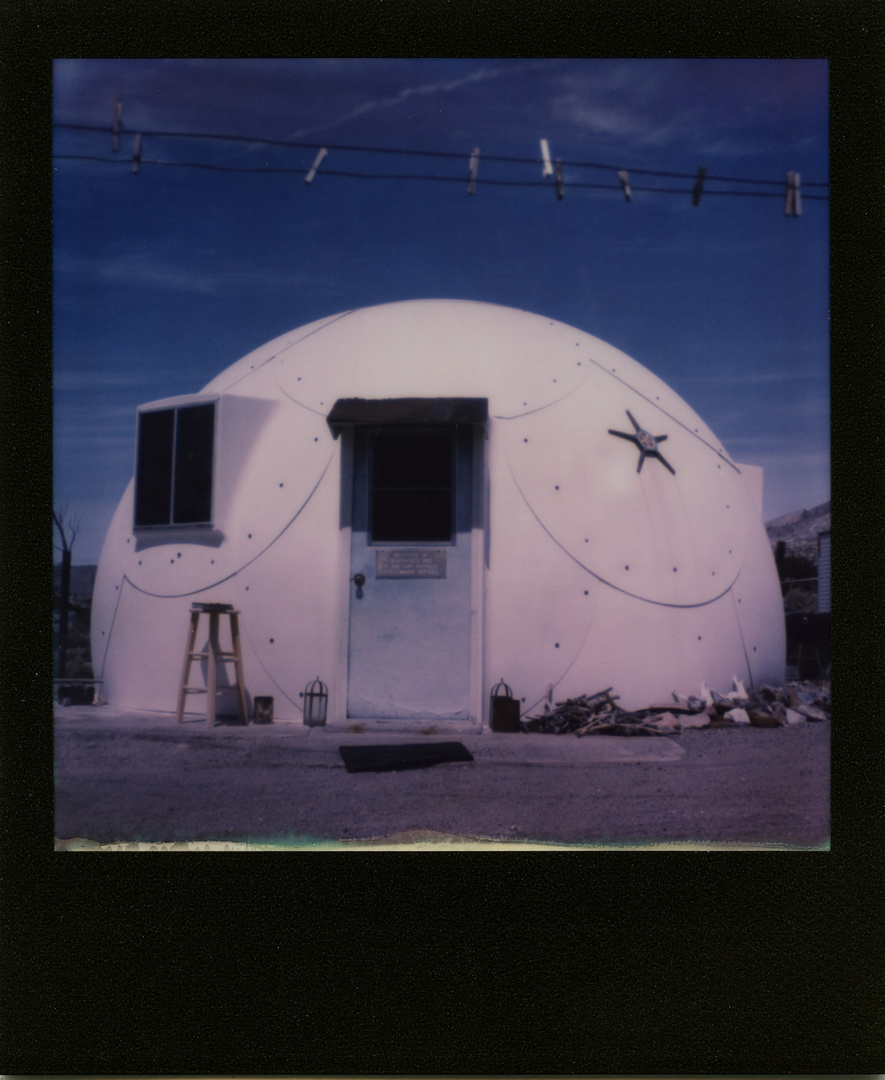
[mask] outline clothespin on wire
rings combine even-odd
[[[112,152],[119,152],[119,139],[121,127],[122,103],[114,97],[112,109]]]
[[[801,200],[800,173],[791,171],[787,173],[786,184],[786,191],[785,216],[801,216]]]
[[[135,134],[133,157],[131,170],[134,175],[138,173],[141,161],[142,143],[142,133]]]
[[[564,197],[564,184],[561,159],[557,158],[555,164],[556,186],[557,200],[562,200]]]
[[[470,158],[469,168],[468,185],[467,192],[470,196],[475,194],[476,184],[478,169],[478,164],[480,153],[479,148],[475,148]]]
[[[696,206],[699,204],[703,187],[705,177],[707,171],[705,167],[701,167],[700,166],[692,193],[692,206]]]
[[[548,143],[546,139],[540,139],[540,145],[542,160],[542,179],[552,175],[554,171],[552,165]]]
[[[319,150],[311,168],[305,178],[305,184],[310,184],[314,178],[318,170],[321,163],[327,154],[327,149],[324,147]]]
[[[618,175],[625,196],[625,200],[629,202],[632,201],[632,197],[628,172],[625,170],[619,170]]]

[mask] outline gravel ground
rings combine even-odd
[[[385,773],[346,773],[338,752],[338,745],[420,740],[422,736],[336,733],[286,724],[206,727],[196,721],[179,725],[163,714],[114,714],[102,708],[76,707],[56,710],[55,834],[59,839],[84,838],[97,842],[219,840],[282,843],[385,837],[403,833],[413,840],[429,833],[515,841],[536,840],[579,844],[681,841],[827,846],[829,831],[829,721],[770,730],[747,727],[692,731],[668,738],[554,735],[475,735],[460,738],[476,761]]]

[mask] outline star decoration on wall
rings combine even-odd
[[[664,458],[658,449],[658,445],[669,437],[667,435],[655,436],[642,429],[630,412],[626,409],[626,414],[635,428],[633,433],[627,433],[609,429],[608,433],[632,442],[640,449],[640,455],[636,472],[640,473],[646,457],[655,457],[675,476],[675,471]]]

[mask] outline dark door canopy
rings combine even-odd
[[[378,399],[349,398],[337,400],[326,419],[336,439],[345,426],[393,424],[482,424],[488,420],[488,398],[412,398]]]

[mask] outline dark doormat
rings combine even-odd
[[[348,772],[375,771],[388,771],[427,767],[444,762],[473,762],[473,755],[459,742],[355,746],[340,746],[339,751]]]

